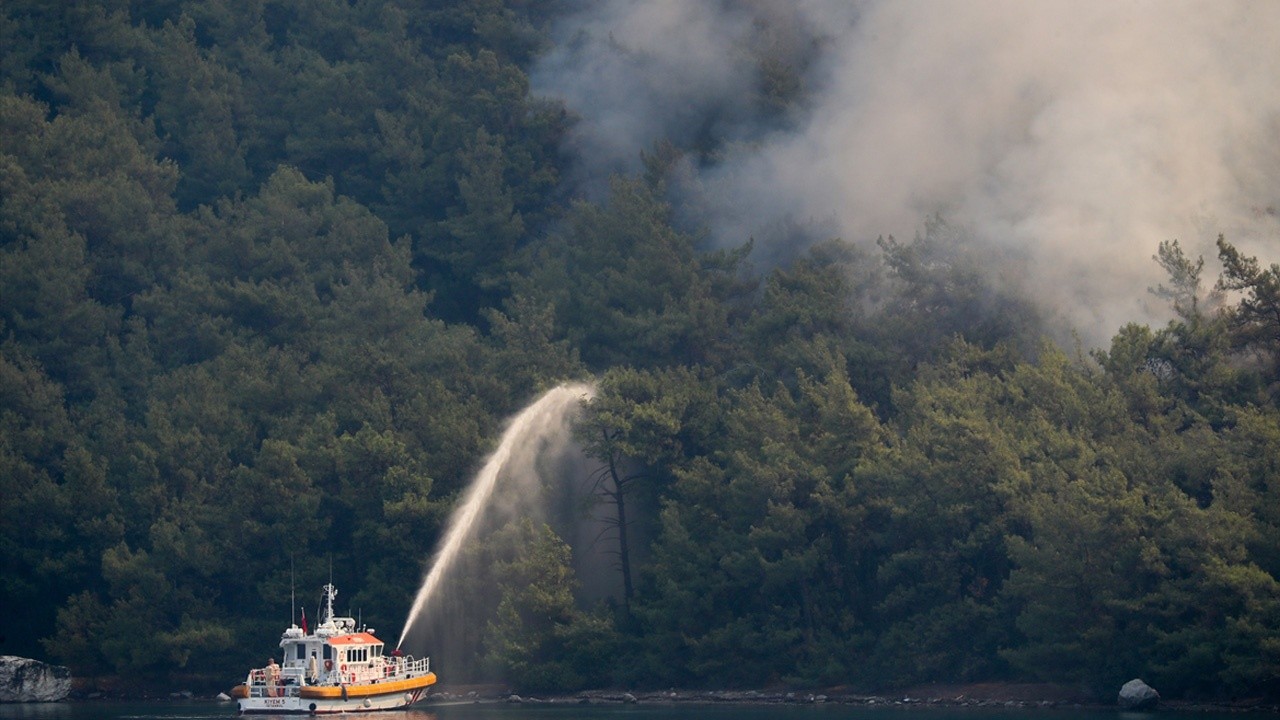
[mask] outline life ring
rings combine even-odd
[[[345,674],[347,672],[348,668],[346,664],[342,664],[340,668],[340,671]]]
[[[326,659],[324,663],[325,669],[327,671],[331,671],[333,666],[332,660]]]

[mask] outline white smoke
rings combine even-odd
[[[1104,342],[1124,321],[1158,321],[1165,310],[1145,290],[1163,279],[1152,258],[1159,241],[1178,238],[1191,254],[1213,255],[1212,240],[1219,232],[1268,263],[1275,257],[1280,187],[1280,89],[1280,2],[1241,0],[886,0],[882,2],[725,0],[592,0],[564,17],[555,30],[556,46],[532,72],[535,92],[562,98],[582,121],[575,135],[579,177],[586,183],[619,169],[634,169],[639,153],[665,137],[685,146],[714,139],[716,152],[693,162],[700,207],[720,243],[771,242],[769,229],[788,222],[831,226],[847,240],[865,242],[886,234],[910,239],[936,213],[983,243],[995,271],[1008,254],[1025,260],[1018,282],[1034,291],[1044,309],[1095,342]],[[761,104],[762,58],[793,66],[804,90],[783,117]]]

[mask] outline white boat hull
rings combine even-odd
[[[409,691],[360,697],[338,698],[305,698],[298,696],[242,698],[238,700],[238,709],[240,714],[312,714],[316,715],[394,710],[408,707],[427,695],[427,687]]]

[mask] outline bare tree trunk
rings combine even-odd
[[[625,500],[626,492],[626,481],[619,477],[614,459],[610,457],[609,464],[609,473],[614,486],[614,491],[605,493],[613,500],[616,508],[619,548],[619,562],[624,588],[624,611],[630,616],[630,605],[633,595],[633,588],[629,557],[629,545],[627,531],[626,506]]]

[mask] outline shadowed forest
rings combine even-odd
[[[601,477],[596,515],[625,507],[628,544],[613,533],[608,597],[587,597],[564,528],[519,521],[473,548],[468,657],[432,657],[447,682],[502,680],[524,691],[568,691],[589,687],[900,687],[923,682],[1054,681],[1106,693],[1139,676],[1171,698],[1276,697],[1280,670],[1280,270],[1221,237],[1208,258],[1167,237],[1142,238],[1164,282],[1132,290],[1166,309],[1167,324],[1124,324],[1098,349],[1067,341],[1039,304],[991,278],[987,250],[937,215],[912,240],[797,236],[791,252],[760,257],[750,236],[713,244],[695,207],[678,199],[689,158],[710,163],[729,140],[711,130],[637,149],[638,168],[583,187],[565,143],[579,119],[565,103],[532,93],[528,75],[565,3],[516,0],[6,1],[0,9],[0,597],[5,618],[0,652],[65,663],[79,676],[115,676],[224,689],[274,650],[296,587],[303,608],[331,576],[343,606],[393,639],[454,505],[512,414],[558,382],[588,379],[598,387],[577,425],[589,468]],[[784,62],[764,39],[739,51],[762,69],[744,102],[779,126],[805,101],[802,61]]]

